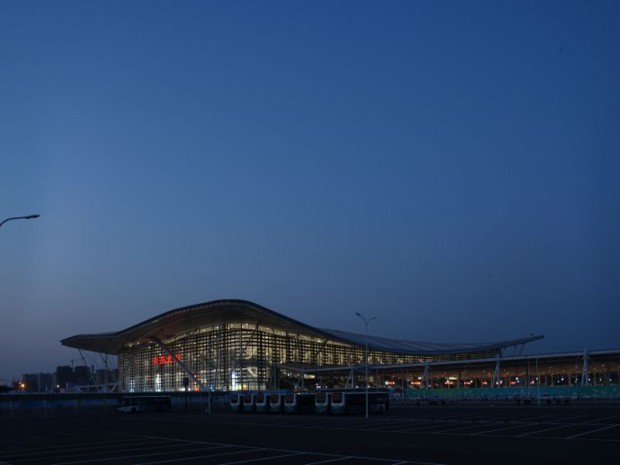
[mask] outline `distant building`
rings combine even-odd
[[[112,384],[117,383],[118,379],[118,369],[97,369],[95,373],[95,381],[97,385]]]
[[[28,392],[35,392],[33,393],[39,392],[39,382],[37,374],[22,374],[22,382],[24,385],[24,390]]]
[[[55,377],[56,384],[59,388],[64,389],[68,388],[75,385],[75,379],[73,369],[71,366],[58,366],[56,370]]]
[[[91,373],[91,369],[87,366],[82,365],[74,367],[73,377],[74,383],[78,386],[84,386],[92,384],[93,375]]]
[[[46,392],[51,391],[54,386],[54,375],[50,373],[40,373],[36,374],[26,374],[22,375],[22,382],[24,385],[24,390],[31,393]]]
[[[37,377],[38,377],[38,382],[39,392],[49,392],[53,390],[55,386],[54,379],[54,375],[51,373],[39,373]]]

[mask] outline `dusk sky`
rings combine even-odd
[[[82,364],[77,350],[63,347],[59,340],[77,334],[117,331],[174,308],[225,298],[248,300],[313,326],[363,333],[363,322],[354,313],[379,317],[368,326],[370,335],[431,342],[489,342],[541,334],[546,337],[525,348],[528,354],[620,348],[620,1],[318,1],[87,1],[0,1],[0,219],[37,213],[41,218],[6,222],[0,229],[0,384],[33,372],[52,372],[60,365]],[[87,363],[99,364],[91,352]]]

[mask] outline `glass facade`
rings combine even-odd
[[[118,360],[120,390],[129,392],[175,391],[184,389],[184,378],[190,377],[189,389],[236,390],[280,389],[287,376],[281,365],[312,367],[348,366],[364,364],[365,348],[336,340],[287,331],[278,328],[252,323],[221,323],[193,329],[184,333],[154,341],[126,344],[119,353]],[[427,356],[393,353],[369,350],[369,363],[386,365],[420,363],[447,360],[459,360],[494,356],[494,353],[481,353]]]

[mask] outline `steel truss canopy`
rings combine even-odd
[[[243,323],[272,328],[290,333],[336,341],[357,346],[365,346],[365,335],[328,329],[316,328],[249,301],[232,299],[207,302],[171,310],[120,331],[105,333],[75,335],[61,340],[61,344],[73,348],[117,355],[127,344],[152,343],[153,338],[165,340],[198,328],[235,323]],[[368,336],[368,349],[402,354],[423,355],[458,354],[496,351],[525,344],[543,338],[542,334],[522,338],[486,343],[435,343],[401,340]]]

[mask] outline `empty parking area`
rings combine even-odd
[[[87,433],[65,434],[51,433],[43,438],[39,438],[28,447],[3,442],[2,463],[13,464],[62,464],[66,465],[95,463],[155,465],[169,463],[204,464],[247,464],[258,463],[302,465],[334,463],[343,464],[366,464],[371,465],[408,464],[416,462],[388,460],[356,456],[311,453],[303,451],[238,446],[233,444],[214,443],[199,441],[188,441],[162,437],[137,436],[129,438],[121,435],[109,435],[105,437],[95,437]],[[29,442],[36,438],[28,438]]]
[[[425,462],[375,458],[353,455],[324,454],[298,450],[243,446],[216,442],[186,440],[169,437],[102,432],[96,429],[65,432],[53,430],[28,433],[22,432],[19,436],[0,440],[0,464],[26,464],[30,465],[55,464],[73,465],[82,464],[136,464],[149,465],[172,463],[195,464],[264,464],[303,465],[335,463],[344,465],[348,464],[375,465],[420,464]]]
[[[315,428],[341,430],[359,430],[400,433],[421,433],[519,438],[524,437],[549,439],[617,441],[620,446],[620,408],[544,407],[490,407],[470,408],[434,406],[432,407],[393,407],[389,414],[371,415],[368,419],[358,416],[322,416],[312,415],[294,416],[286,415],[232,414],[228,417],[228,421],[237,423],[258,424],[265,426],[288,426],[293,425],[303,428]]]
[[[411,407],[395,406],[386,414],[360,416],[300,415],[268,414],[181,412],[88,415],[49,419],[9,421],[1,421],[0,463],[33,465],[42,464],[163,464],[167,463],[200,464],[390,464],[431,464],[496,463],[501,459],[502,465],[529,463],[588,463],[594,450],[601,461],[617,460],[620,448],[620,408],[532,408],[427,406]]]

